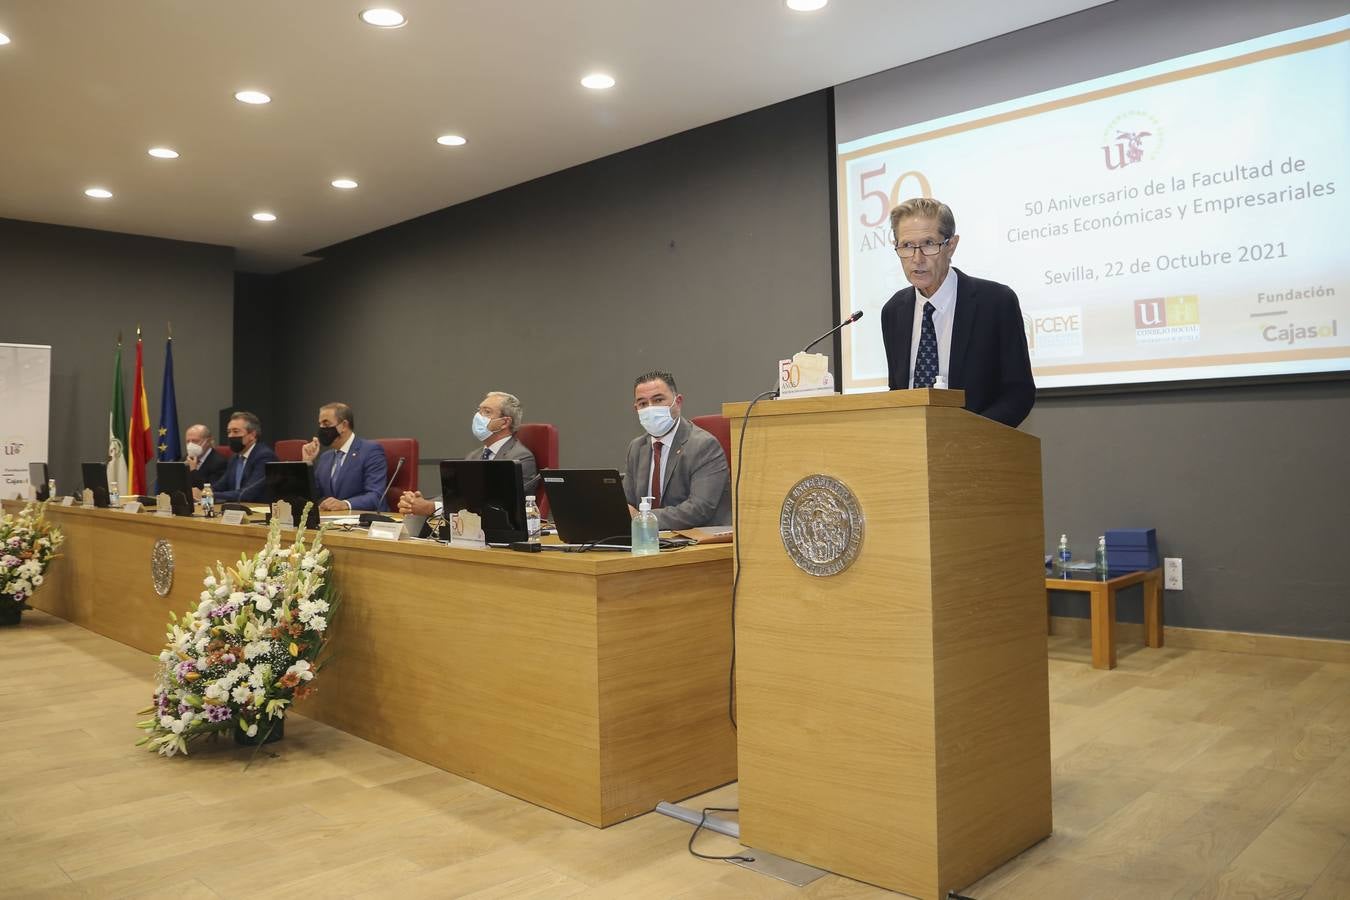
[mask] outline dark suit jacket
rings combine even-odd
[[[726,455],[716,437],[696,426],[687,418],[682,417],[673,435],[662,439],[667,455],[665,479],[661,494],[661,506],[655,510],[660,528],[666,531],[706,526],[731,524],[730,481]],[[652,455],[649,435],[644,433],[631,442],[627,452],[624,488],[629,504],[637,507],[642,496],[647,495],[651,482]]]
[[[210,452],[206,455],[205,459],[201,459],[197,468],[189,473],[190,486],[200,488],[211,482],[214,492],[214,483],[224,472],[227,465],[227,459],[214,449],[210,447]]]
[[[388,475],[387,461],[382,446],[374,441],[358,438],[353,439],[347,458],[333,478],[332,471],[336,450],[330,449],[323,451],[315,460],[314,476],[320,499],[331,497],[349,502],[353,510],[384,511],[387,507],[382,500]]]
[[[213,496],[216,502],[245,502],[265,503],[267,499],[265,481],[265,463],[277,461],[277,457],[270,446],[259,442],[254,445],[246,460],[241,453],[230,457],[224,472],[218,480],[212,483]],[[241,488],[238,492],[234,490],[235,473],[242,462],[243,466]]]
[[[957,269],[957,292],[947,382],[949,388],[965,390],[965,409],[1015,428],[1029,415],[1035,400],[1035,388],[1020,308],[1016,294],[1006,285],[969,276]],[[896,293],[884,306],[881,313],[881,328],[888,364],[890,390],[908,389],[910,378],[910,359],[916,291],[912,286]]]
[[[536,460],[532,452],[513,435],[500,449],[493,458],[499,460],[518,460],[521,465],[524,490],[527,495],[534,494],[539,484],[539,478]],[[465,455],[466,460],[477,460],[482,458],[483,447],[481,446]]]

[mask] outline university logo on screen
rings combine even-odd
[[[1023,322],[1030,356],[1034,360],[1080,356],[1084,348],[1081,306],[1037,310],[1023,313]]]
[[[1199,298],[1196,294],[1169,297],[1134,300],[1135,342],[1149,344],[1191,342],[1200,340]]]
[[[1162,143],[1162,131],[1160,123],[1152,116],[1142,111],[1134,110],[1117,116],[1110,122],[1104,133],[1105,144],[1101,148],[1107,170],[1115,170],[1158,157]]]

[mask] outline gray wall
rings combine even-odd
[[[229,248],[0,219],[0,341],[52,345],[52,372],[49,464],[61,492],[67,493],[79,487],[79,462],[106,458],[115,343],[119,329],[124,333],[124,389],[129,416],[134,374],[136,325],[145,330],[145,376],[152,428],[158,425],[163,374],[165,322],[172,322],[174,331],[175,383],[180,422],[184,428],[195,417],[214,422],[217,409],[229,402],[233,341],[233,251]]]
[[[690,415],[718,412],[724,400],[746,398],[774,385],[777,360],[829,327],[832,298],[830,166],[827,94],[818,93],[683,134],[528,183],[331,248],[322,262],[283,275],[277,308],[290,310],[308,342],[276,355],[278,436],[310,436],[319,404],[336,398],[353,404],[359,431],[369,436],[417,436],[423,457],[461,456],[474,446],[469,421],[485,390],[501,388],[522,397],[526,419],[559,425],[563,462],[570,465],[621,466],[628,441],[640,431],[632,406],[632,379],[645,370],[661,368],[674,372]],[[423,487],[436,490],[434,467],[422,466]]]
[[[1041,398],[1024,428],[1042,438],[1047,542],[1067,531],[1076,554],[1090,557],[1098,534],[1111,527],[1157,527],[1163,553],[1184,559],[1184,592],[1166,594],[1166,619],[1172,625],[1350,639],[1350,571],[1339,557],[1350,521],[1350,384],[1342,382],[1196,389],[1175,392]],[[1221,0],[1119,0],[1099,7],[841,86],[836,92],[838,138],[843,141],[959,111],[1345,14],[1345,0],[1290,0],[1280,3]],[[1057,595],[1052,608],[1059,614],[1084,615],[1088,601],[1079,595]],[[1141,621],[1138,591],[1121,599],[1121,619]]]

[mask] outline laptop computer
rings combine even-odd
[[[566,544],[585,545],[594,544],[599,548],[627,550],[631,548],[631,518],[619,471],[613,469],[549,469],[540,473],[546,489],[558,537]]]
[[[447,518],[462,509],[480,516],[485,544],[506,544],[526,541],[528,537],[522,469],[518,460],[442,460],[439,465],[442,490],[442,505]]]
[[[189,472],[186,462],[166,461],[159,461],[156,466],[157,490],[169,496],[173,514],[179,516],[192,516],[194,512],[194,505]]]
[[[82,477],[85,488],[92,492],[95,508],[106,508],[110,507],[109,485],[107,474],[106,462],[83,462],[81,466]]]
[[[318,529],[320,522],[318,504],[319,498],[312,465],[303,462],[277,461],[265,463],[265,488],[269,505],[283,500],[290,504],[293,522],[288,524],[299,525],[307,503],[311,504],[308,515],[305,519],[305,527]]]

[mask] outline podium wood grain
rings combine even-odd
[[[919,897],[935,898],[969,884],[1051,832],[1048,682],[1043,614],[1042,519],[1039,443],[1035,438],[965,413],[955,392],[917,391],[757,404],[745,430],[737,533],[742,557],[737,627],[741,838],[746,844]],[[857,495],[866,524],[860,556],[849,569],[834,577],[811,577],[791,563],[778,532],[780,505],[794,482],[818,472],[838,478]],[[724,413],[733,418],[733,447],[739,443],[745,404],[728,404]]]

